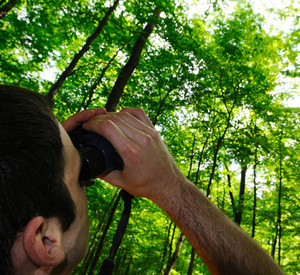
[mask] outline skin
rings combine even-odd
[[[186,179],[175,163],[173,158],[149,119],[141,109],[131,109],[127,108],[118,113],[110,113],[92,118],[87,122],[83,124],[84,128],[104,136],[113,144],[124,161],[125,165],[123,171],[113,171],[102,178],[108,182],[127,191],[133,195],[145,197],[151,200],[167,213],[182,231],[201,257],[212,274],[283,274],[279,267],[265,251],[239,227],[210,202],[202,192],[191,182]]]
[[[40,216],[34,218],[29,222],[24,231],[19,233],[12,247],[12,258],[16,270],[16,274],[69,274],[83,258],[86,254],[88,246],[89,226],[88,215],[87,198],[85,192],[85,187],[78,181],[81,165],[81,160],[78,152],[74,147],[69,137],[64,128],[71,130],[92,117],[107,112],[103,109],[85,111],[66,121],[64,127],[58,123],[64,150],[65,164],[64,181],[76,206],[76,217],[69,229],[65,232],[62,231],[60,223],[55,217],[47,219]]]
[[[64,263],[54,270],[53,274],[65,274],[71,272],[83,258],[86,254],[88,247],[89,226],[88,213],[87,199],[84,186],[78,182],[81,165],[81,160],[78,151],[74,147],[68,135],[62,126],[60,125],[61,138],[63,142],[66,162],[65,175],[65,183],[67,186],[76,207],[76,217],[70,228],[63,235],[62,248],[66,255]]]
[[[133,195],[145,197],[153,201],[169,215],[182,231],[201,257],[212,274],[283,274],[279,267],[261,247],[211,203],[193,183],[187,180],[177,166],[173,158],[148,118],[142,110],[126,108],[119,113],[107,113],[104,109],[88,111],[74,116],[67,120],[63,125],[68,132],[83,123],[83,128],[97,133],[107,138],[114,146],[125,163],[123,171],[114,170],[102,178],[113,185],[124,189]],[[79,166],[78,154],[63,130],[61,129],[62,137],[67,157],[67,163],[65,175],[66,183],[78,210],[75,222],[67,232],[61,233],[55,220],[40,222],[41,217],[30,226],[36,229],[40,223],[39,230],[30,230],[23,239],[23,247],[16,247],[28,252],[32,246],[40,247],[40,241],[32,245],[31,231],[39,233],[34,235],[36,239],[44,240],[46,251],[38,250],[40,254],[32,254],[43,259],[30,258],[39,272],[33,273],[27,272],[22,274],[52,274],[67,274],[85,254],[88,230],[87,212],[85,195],[78,182]],[[23,258],[23,267],[29,268],[27,257],[18,257],[13,253],[15,262],[20,262]],[[47,258],[47,253],[53,255]],[[24,245],[28,240],[29,245]],[[53,266],[59,267],[53,270]]]
[[[76,206],[76,217],[69,229],[64,233],[59,222],[56,218],[44,218],[40,216],[33,218],[19,235],[15,241],[12,248],[12,256],[14,264],[18,274],[69,274],[77,265],[86,254],[88,246],[89,227],[88,214],[87,199],[84,186],[81,185],[78,180],[81,166],[81,160],[78,152],[74,147],[68,135],[62,126],[59,124],[62,141],[64,146],[65,166],[64,181]]]

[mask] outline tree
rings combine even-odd
[[[85,44],[81,49],[74,57],[69,65],[64,71],[59,78],[54,84],[49,91],[48,96],[52,100],[54,96],[62,85],[66,78],[70,75],[72,71],[75,67],[81,57],[89,50],[90,46],[93,42],[98,36],[103,28],[107,22],[110,16],[116,8],[119,2],[119,0],[115,0],[114,4],[108,9],[103,19],[100,21],[98,26],[92,35],[90,35]]]
[[[0,9],[0,19],[1,19],[6,16],[7,13],[17,4],[18,4],[19,0],[10,0],[9,2],[3,5]],[[0,4],[1,5],[6,1],[1,1]]]
[[[285,107],[285,101],[297,88],[298,28],[299,19],[292,4],[287,6],[285,11],[274,10],[280,20],[293,19],[294,28],[287,32],[267,31],[264,24],[265,20],[262,15],[255,14],[251,6],[244,1],[235,2],[235,10],[227,9],[233,2],[210,2],[206,11],[201,14],[191,15],[187,1],[151,0],[141,3],[133,0],[121,1],[99,0],[95,1],[79,0],[76,4],[58,0],[46,0],[38,3],[34,1],[20,1],[0,21],[0,83],[22,86],[47,94],[52,86],[55,115],[61,121],[77,111],[106,105],[109,110],[121,109],[125,106],[143,108],[159,131],[181,170],[222,210],[258,241],[281,265],[285,272],[294,274],[299,268],[299,241],[297,236],[299,215],[299,109]],[[159,274],[165,267],[168,259],[177,259],[169,262],[173,273],[209,274],[201,260],[172,224],[167,216],[149,201],[135,197],[126,234],[116,255],[115,274],[140,273]],[[88,189],[90,222],[90,249],[87,257],[73,274],[87,274],[93,260],[97,263],[91,272],[99,273],[101,263],[110,253],[110,249],[121,213],[122,206],[110,211],[116,200],[116,190],[100,180],[94,186]],[[1,1],[1,8],[14,1]],[[290,86],[284,85],[289,79],[294,83]]]

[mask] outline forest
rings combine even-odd
[[[287,274],[300,274],[300,145],[300,107],[290,103],[294,97],[299,99],[299,2],[291,0],[282,5],[266,7],[266,14],[246,0],[201,0],[197,1],[177,0],[76,0],[72,1],[54,0],[0,0],[0,83],[19,86],[40,92],[54,101],[54,112],[59,121],[63,121],[71,115],[88,108],[105,107],[109,111],[118,111],[125,107],[135,107],[144,109],[166,144],[181,170],[202,192],[267,251]],[[132,201],[131,213],[124,237],[117,252],[111,249],[114,236],[124,208],[121,191],[98,179],[96,184],[87,189],[90,223],[90,244],[88,254],[72,274],[98,274],[103,261],[113,254],[115,262],[114,274],[210,274],[201,259],[168,216],[149,200],[135,197]]]

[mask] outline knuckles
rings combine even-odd
[[[138,158],[139,160],[139,156],[141,152],[140,151],[138,146],[134,144],[132,144],[125,146],[122,150],[124,155],[125,155],[127,159],[129,159],[132,163],[132,161],[135,162]]]
[[[151,136],[146,134],[142,134],[144,135],[141,135],[139,139],[142,146],[147,146],[151,145],[153,140]]]

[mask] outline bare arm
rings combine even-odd
[[[119,113],[96,116],[84,124],[84,128],[102,135],[109,139],[118,151],[125,163],[124,169],[120,171],[114,171],[105,176],[104,179],[114,185],[124,189],[133,195],[147,197],[155,203],[169,215],[182,231],[201,257],[212,274],[283,274],[279,267],[263,249],[210,202],[195,185],[187,180],[178,168],[169,152],[151,123],[142,110],[134,109],[127,109]]]
[[[172,199],[166,200],[155,201],[175,222],[196,250],[203,260],[212,274],[283,274],[280,268],[266,252],[240,228],[211,203],[195,185],[187,181],[176,183],[181,186],[180,191],[173,195]]]

